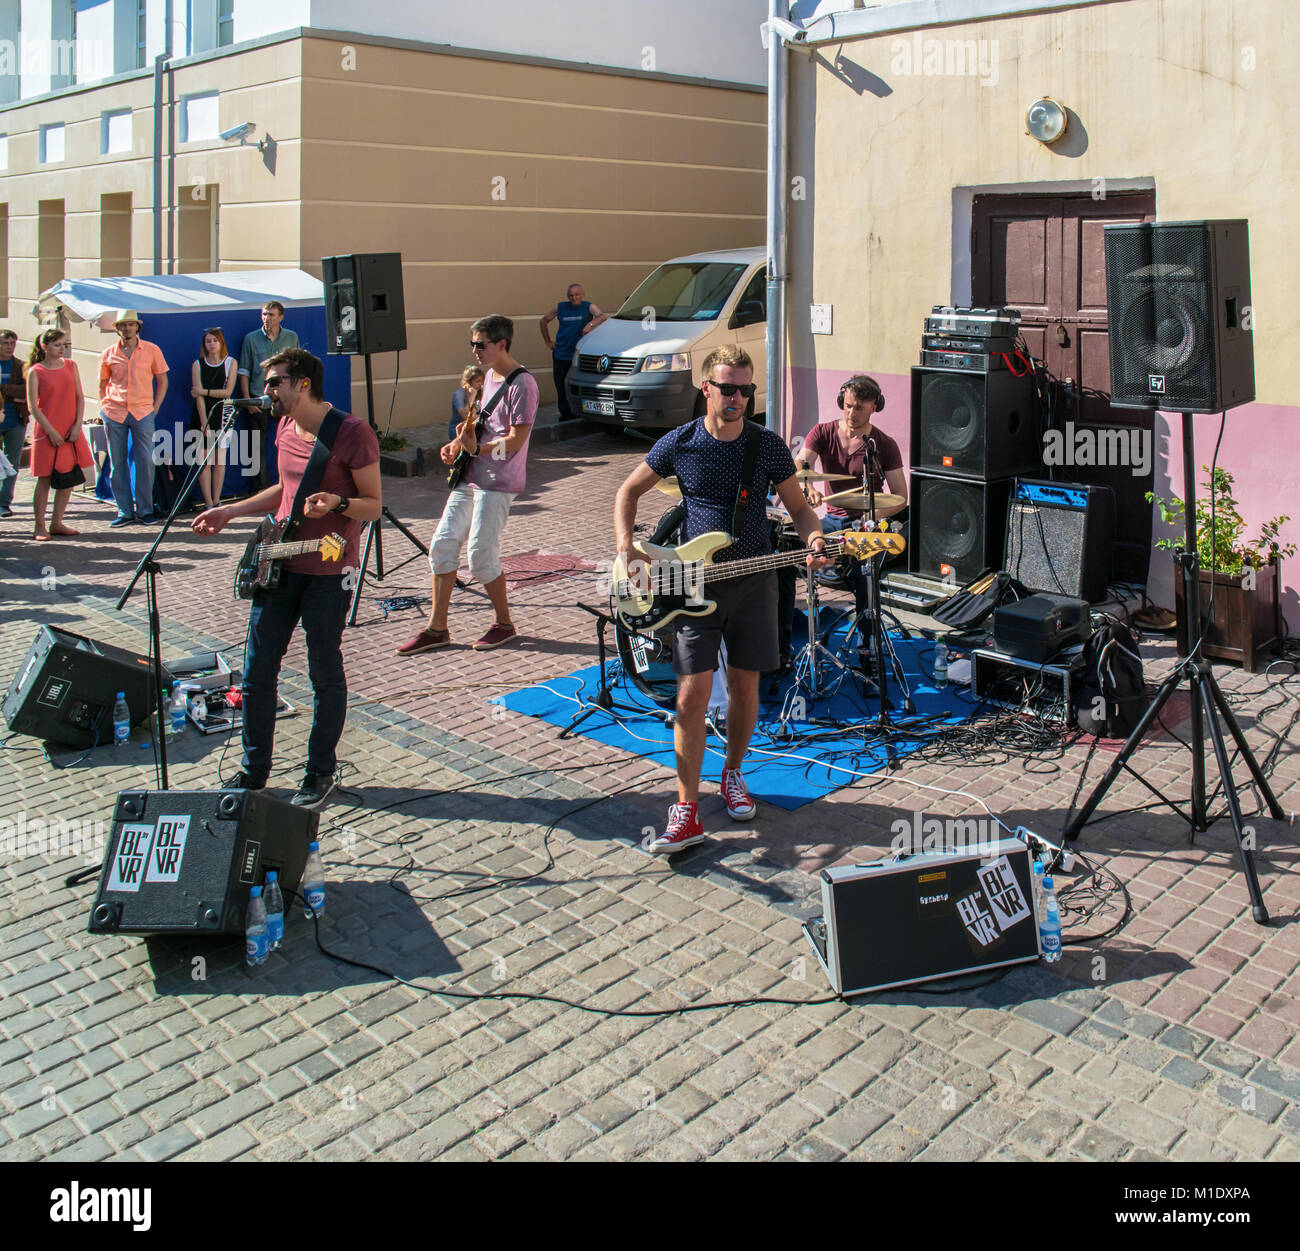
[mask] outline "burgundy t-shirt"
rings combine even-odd
[[[331,455],[317,490],[354,498],[359,494],[352,472],[379,462],[378,438],[365,419],[346,414],[332,446]],[[358,568],[360,559],[359,544],[361,521],[339,514],[328,514],[318,518],[305,518],[292,536],[292,541],[304,541],[335,533],[346,539],[346,552],[341,562],[325,562],[317,552],[295,556],[285,562],[288,571],[320,575],[340,575],[345,568]],[[299,434],[291,416],[280,419],[276,435],[279,474],[283,489],[276,516],[279,521],[288,517],[314,445]]]
[[[860,489],[867,441],[854,439],[854,450],[850,452],[848,442],[841,431],[839,419],[818,423],[809,433],[803,447],[814,453],[820,461],[822,470],[828,473],[851,475],[858,479],[858,488],[848,483],[818,485],[819,489],[828,494],[849,490]],[[877,427],[873,426],[869,437],[875,439],[881,468],[886,472],[903,468],[901,452],[896,441]],[[847,510],[838,506],[827,504],[827,513],[837,516],[861,516],[864,510]],[[887,491],[887,485],[880,473],[873,471],[873,487],[878,492]]]

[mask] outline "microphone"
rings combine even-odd
[[[260,397],[234,400],[230,399],[223,401],[224,404],[236,409],[243,408],[252,408],[266,410],[271,409],[271,398],[264,395]]]

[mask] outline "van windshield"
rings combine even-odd
[[[642,320],[652,311],[656,321],[709,321],[717,318],[746,267],[742,264],[719,262],[673,262],[659,267],[630,295],[614,317],[625,320]]]

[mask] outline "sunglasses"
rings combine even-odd
[[[738,384],[722,383],[711,380],[706,380],[710,386],[718,391],[724,396],[729,398],[739,393],[746,399],[753,397],[756,392],[756,384]]]
[[[286,380],[286,376],[267,376],[264,381],[264,390],[268,388],[277,388]]]
[[[489,340],[479,341],[471,340],[469,344],[472,351],[482,351],[492,344],[501,340]]]

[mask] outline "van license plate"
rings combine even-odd
[[[615,406],[613,401],[583,399],[582,404],[582,411],[607,416],[615,416]]]

